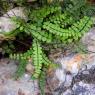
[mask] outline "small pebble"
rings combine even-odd
[[[33,74],[34,70],[34,68],[32,64],[30,63],[28,63],[26,67],[26,71],[32,74]]]

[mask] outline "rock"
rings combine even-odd
[[[57,50],[56,49],[54,50],[53,51],[50,55],[49,58],[53,59],[53,61],[61,65],[60,66],[60,67],[56,69],[54,78],[58,79],[58,81],[59,81],[57,85],[60,86],[64,83],[66,84],[63,84],[69,86],[71,84],[72,80],[73,77],[77,75],[80,71],[84,70],[83,74],[84,72],[85,76],[81,76],[81,77],[79,76],[81,78],[82,77],[84,80],[86,76],[87,79],[85,80],[89,82],[90,81],[92,84],[93,80],[91,82],[90,80],[92,76],[92,79],[94,79],[95,76],[90,74],[91,76],[88,76],[89,72],[88,71],[84,71],[88,68],[89,69],[95,66],[95,53],[93,53],[95,49],[95,27],[93,28],[89,31],[89,32],[85,34],[81,40],[84,45],[86,46],[87,50],[91,51],[91,52],[86,54],[80,53],[73,53],[71,52],[65,56],[61,56],[62,52],[62,50],[60,50],[56,53]],[[73,94],[69,94],[67,95],[71,95]],[[54,95],[56,95],[55,93]],[[63,95],[65,95],[64,93]]]
[[[72,81],[72,77],[73,79],[72,75],[68,75],[67,73],[66,78],[64,84],[64,86],[70,86]]]
[[[26,71],[32,74],[33,74],[34,70],[34,68],[32,64],[30,63],[29,62],[26,66]]]
[[[88,68],[84,70],[79,72],[76,76],[72,77],[70,76],[72,75],[66,75],[66,79],[65,82],[60,85],[55,91],[58,91],[54,93],[58,93],[53,95],[95,95],[95,65],[93,66],[89,69]]]
[[[55,60],[58,60],[54,62],[56,62],[60,64],[61,65],[60,67],[56,69],[55,75],[58,80],[59,81],[57,85],[60,87],[66,86],[65,87],[67,88],[61,88],[64,89],[68,92],[66,92],[65,92],[61,95],[72,95],[72,93],[69,93],[73,91],[71,91],[67,90],[71,87],[68,87],[72,84],[72,80],[75,76],[79,79],[75,79],[76,82],[84,80],[86,82],[90,83],[94,83],[94,77],[95,79],[94,73],[95,69],[91,70],[89,69],[92,69],[92,66],[94,69],[95,65],[95,54],[91,53],[89,54],[84,54],[78,53],[70,55],[69,55],[65,57],[61,57]],[[83,75],[78,75],[76,75],[80,73],[81,74],[82,71]],[[65,93],[69,92],[68,93],[69,94],[65,94]],[[60,95],[58,94],[53,94],[56,95]],[[89,95],[87,94],[86,94],[84,95]],[[89,70],[90,72],[87,71]],[[75,93],[74,95],[76,95]],[[91,95],[93,95],[92,93]]]
[[[10,32],[16,29],[17,26],[15,24],[12,20],[11,17],[15,17],[13,16],[17,17],[21,17],[20,18],[25,20],[26,22],[27,18],[27,15],[24,7],[17,7],[13,9],[12,9],[5,14],[1,17],[0,18],[0,32],[2,33],[6,32]]]
[[[85,34],[82,38],[81,42],[85,45],[87,50],[93,52],[95,52],[95,27],[94,27],[91,29],[90,30],[87,34],[86,32]]]
[[[65,70],[59,69],[57,69],[55,73],[56,76],[59,81],[59,85],[65,81],[66,75],[64,71]]]
[[[65,83],[68,79],[67,75],[72,76],[68,78],[70,78],[70,79],[78,74],[80,70],[85,70],[87,67],[89,69],[95,65],[95,54],[91,53],[92,54],[83,54],[78,53],[70,55],[69,55],[65,57],[61,57],[55,60],[58,60],[54,62],[56,62],[60,64],[60,67],[57,69],[56,70],[55,74],[58,80],[59,80],[59,84],[60,84],[65,81]],[[87,71],[83,72],[86,73],[87,73]]]
[[[53,90],[59,86],[59,81],[57,76],[56,78],[55,71],[53,70],[49,72],[47,72],[46,81],[46,85],[45,90],[46,92],[50,92],[50,94],[45,94],[48,95],[52,95],[52,92],[55,91]]]
[[[54,1],[52,0],[47,0],[48,3],[52,3]]]
[[[80,54],[74,54],[76,55],[71,55],[66,57],[60,58],[59,59],[59,63],[61,64],[62,68],[63,71],[64,69],[64,72],[70,72],[71,74],[75,74],[76,75],[81,67],[83,58],[84,56]]]
[[[1,61],[4,63],[1,64],[0,62],[0,95],[37,95],[38,91],[39,93],[38,81],[37,80],[33,80],[31,79],[31,75],[30,75],[26,73],[21,77],[20,78],[19,80],[14,80],[13,76],[14,76],[17,69],[17,67],[14,61],[10,61],[7,65],[6,61]]]
[[[81,81],[81,82],[78,83],[74,85],[73,89],[74,93],[73,91],[74,95],[95,95],[95,84],[91,84],[85,83]]]

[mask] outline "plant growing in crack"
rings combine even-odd
[[[64,11],[62,11],[62,9],[60,5],[56,4],[52,4],[50,5],[45,5],[41,7],[38,7],[38,9],[33,9],[35,10],[28,9],[29,14],[28,21],[26,22],[23,20],[19,18],[13,18],[17,26],[17,29],[9,33],[5,33],[4,35],[9,36],[15,36],[20,34],[18,33],[26,33],[26,34],[31,36],[32,40],[31,42],[32,44],[30,48],[30,49],[23,53],[10,54],[10,58],[13,59],[19,60],[20,62],[15,76],[18,77],[22,76],[24,74],[26,65],[27,65],[29,59],[32,58],[33,62],[31,63],[34,67],[34,72],[32,75],[32,79],[38,79],[40,80],[39,83],[41,89],[42,95],[45,95],[43,87],[44,87],[43,83],[45,83],[45,73],[51,65],[51,67],[57,67],[57,65],[53,63],[53,62],[49,60],[47,54],[46,55],[43,46],[45,44],[49,45],[50,44],[56,44],[57,42],[62,44],[68,44],[68,45],[72,43],[73,42],[78,42],[83,35],[90,29],[93,23],[92,18],[88,16],[83,16],[79,19],[76,21],[72,16],[68,15],[68,13],[67,9]],[[44,81],[42,84],[42,80]]]

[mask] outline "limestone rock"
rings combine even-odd
[[[76,75],[81,67],[82,63],[82,61],[84,57],[82,54],[74,54],[66,57],[60,58],[58,59],[58,63],[62,64],[61,65],[62,70],[64,70],[64,72],[70,72],[71,74],[75,74]]]
[[[56,95],[94,95],[95,93],[95,53],[94,55],[92,54],[87,54],[81,63],[79,62],[80,64],[84,64],[83,66],[82,65],[80,70],[79,68],[77,75],[73,75],[73,73],[69,74],[71,73],[68,73],[64,72],[65,78],[65,82],[64,79],[64,78],[60,77],[63,76],[63,74],[57,71],[55,72],[60,75],[58,75],[59,80],[59,87],[54,91],[58,91],[53,94]],[[60,81],[61,81],[63,80],[64,82],[62,83],[60,85]],[[61,72],[65,70],[61,68],[58,69],[62,70]],[[68,61],[67,59],[67,64],[70,60],[72,61],[70,58]],[[86,61],[89,63],[84,63],[84,61]],[[87,65],[87,67],[85,66],[84,65]],[[75,58],[74,55],[73,57]],[[57,93],[59,94],[54,94]],[[76,72],[76,69],[75,70]]]
[[[60,84],[65,81],[66,74],[65,74],[64,70],[60,69],[57,69],[55,73],[56,77],[59,81],[59,85]]]
[[[34,68],[32,64],[30,63],[29,62],[26,66],[26,71],[32,74],[33,74],[34,70]]]
[[[82,40],[81,40],[84,45],[85,45],[87,50],[93,52],[95,52],[95,27],[94,27],[91,29],[90,30],[87,34],[86,32],[85,34],[82,38]]]
[[[21,77],[17,80],[14,80],[14,77],[12,76],[14,76],[17,69],[17,64],[16,66],[15,61],[11,61],[8,63],[7,64],[6,59],[3,59],[6,61],[1,60],[3,61],[0,61],[0,95],[37,95],[38,91],[39,92],[38,88],[39,90],[38,85],[38,81],[37,80],[33,80],[31,79],[31,75],[26,73]]]
[[[13,9],[12,9],[5,14],[1,17],[0,18],[0,32],[4,33],[5,32],[9,32],[14,30],[15,28],[16,30],[16,25],[15,24],[11,19],[11,17],[15,17],[13,16],[18,17],[20,17],[22,19],[27,20],[27,17],[26,12],[24,7],[17,7]]]
[[[60,67],[56,69],[55,75],[56,77],[54,78],[57,78],[59,82],[58,83],[59,86],[63,85],[64,82],[64,86],[68,87],[69,86],[71,85],[73,77],[74,77],[80,72],[83,70],[86,72],[84,72],[82,73],[88,74],[90,74],[84,70],[88,69],[89,70],[91,68],[95,66],[95,54],[91,53],[92,54],[83,54],[77,53],[79,54],[75,54],[69,55],[65,57],[57,59],[57,61],[60,65]],[[92,75],[91,77],[87,77],[88,80],[91,79]],[[82,76],[84,80],[85,78],[85,74],[84,77]],[[81,78],[80,75],[79,78]],[[65,94],[68,95],[70,94]],[[65,95],[64,93],[63,95]]]

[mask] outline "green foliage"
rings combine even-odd
[[[44,42],[44,41],[48,43],[52,42],[52,34],[47,32],[48,31],[44,31],[43,29],[43,31],[39,28],[35,27],[37,26],[32,25],[28,25],[26,28],[26,34],[27,32],[27,31],[31,34],[37,39]]]
[[[88,2],[88,0],[64,0],[65,4],[68,4],[64,7],[66,7],[65,12],[69,14],[71,16],[75,18],[75,20],[81,19],[79,18],[85,16],[83,15],[90,16],[94,16],[95,14],[95,4],[90,4],[92,3]],[[90,1],[91,0],[89,0],[89,1]]]
[[[43,28],[47,30],[51,33],[52,33],[57,36],[59,37],[59,41],[61,39],[63,41],[71,42],[75,40],[75,41],[78,40],[79,40],[79,39],[84,33],[88,31],[92,24],[92,22],[90,18],[89,17],[85,17],[83,18],[79,21],[71,25],[72,26],[67,29],[63,29],[61,28],[57,25],[53,24],[49,22],[45,22],[43,26]]]
[[[25,67],[27,63],[29,58],[32,58],[33,60],[32,65],[34,65],[34,72],[32,76],[32,79],[39,79],[39,84],[41,91],[42,94],[40,95],[45,95],[44,89],[45,83],[45,73],[43,69],[46,68],[53,67],[57,67],[54,63],[49,60],[47,56],[43,50],[43,47],[44,43],[48,45],[54,43],[59,42],[62,44],[70,44],[76,42],[78,42],[83,35],[89,30],[93,23],[92,20],[92,18],[87,16],[83,16],[83,17],[76,21],[75,20],[72,16],[69,16],[66,12],[62,12],[61,7],[57,6],[53,6],[49,5],[51,6],[45,6],[41,8],[40,8],[30,11],[29,20],[29,22],[25,22],[22,20],[15,20],[17,24],[18,29],[18,33],[16,35],[20,32],[24,32],[28,35],[29,35],[33,38],[32,40],[32,44],[31,48],[24,53],[16,54],[12,54],[11,53],[10,58],[19,60],[20,62],[17,72],[17,77],[21,76],[25,71]]]
[[[16,0],[15,3],[20,6],[25,6],[27,4],[24,4],[28,1],[26,0]]]
[[[46,73],[45,69],[47,68],[43,68],[40,75],[39,80],[39,86],[41,93],[41,95],[45,95],[45,91],[43,90],[45,90],[46,78]]]
[[[27,52],[26,52],[22,54],[23,53],[15,54],[10,54],[10,58],[16,60],[27,60],[32,57],[33,52],[31,51],[33,51],[31,47],[29,51],[28,49]]]
[[[33,64],[35,68],[35,71],[32,77],[32,79],[39,78],[40,74],[41,74],[41,70],[43,65],[47,67],[48,68],[50,64],[53,68],[54,67],[58,66],[56,65],[49,60],[43,52],[42,49],[41,45],[37,39],[34,39],[33,41],[32,48],[29,48],[31,49],[26,51],[28,52],[26,52],[22,54],[23,53],[19,54],[10,54],[10,58],[13,59],[18,60],[22,63],[19,64],[19,67],[17,71],[17,75],[22,75],[22,73],[25,69],[24,67],[23,69],[21,68],[27,64],[22,64],[25,62],[26,59],[26,63],[28,62],[29,58],[33,58]],[[23,63],[21,62],[23,59]]]
[[[6,12],[12,8],[13,8],[13,7],[12,3],[10,3],[6,0],[0,0],[0,15],[2,15]]]
[[[30,17],[31,20],[32,18],[32,23],[36,24],[37,26],[41,26],[43,21],[44,20],[48,17],[47,16],[51,15],[57,12],[59,13],[61,8],[62,7],[56,6],[44,6],[44,7],[37,9],[33,11],[32,10],[32,15],[31,13],[29,17]]]
[[[65,28],[69,25],[73,24],[74,22],[72,18],[73,17],[70,17],[66,14],[58,13],[60,14],[56,14],[49,18],[50,22],[60,26],[61,28]]]
[[[39,42],[38,41],[34,39],[33,42],[33,63],[35,67],[35,71],[33,76],[34,78],[38,78],[41,72],[42,64],[43,64],[42,51],[42,47],[41,47]]]
[[[20,64],[19,65],[16,73],[14,77],[17,78],[18,78],[24,74],[25,73],[25,69],[27,62],[27,60],[19,60]]]
[[[85,6],[83,0],[80,3],[80,0],[79,0],[79,4],[81,5],[76,5],[78,4],[76,0],[70,0],[70,2],[65,6],[67,6],[64,11],[58,4],[54,5],[50,4],[51,5],[46,5],[42,7],[38,7],[35,9],[29,9],[29,16],[28,20],[30,21],[25,22],[24,20],[17,18],[16,19],[14,18],[12,19],[16,22],[17,28],[17,29],[6,35],[13,35],[15,36],[19,34],[20,33],[26,33],[26,34],[31,36],[32,40],[31,42],[32,44],[29,50],[28,50],[24,53],[10,54],[10,58],[12,59],[19,60],[20,62],[16,75],[18,77],[22,75],[25,71],[25,67],[28,62],[28,59],[31,58],[33,59],[32,65],[34,65],[34,72],[32,76],[32,79],[39,79],[39,83],[42,94],[43,95],[45,95],[43,90],[44,84],[45,75],[44,68],[49,68],[50,64],[53,67],[57,67],[54,63],[50,61],[44,51],[43,47],[44,43],[48,45],[48,44],[52,44],[58,42],[59,42],[62,44],[70,44],[76,42],[78,42],[83,35],[89,30],[93,23],[91,17],[85,15],[85,13],[84,13],[80,16],[82,10],[82,8],[80,12],[80,7]],[[77,17],[75,17],[76,15],[77,13]],[[79,14],[77,12],[78,10]],[[75,15],[74,13],[75,11]],[[21,1],[22,3],[22,0]]]
[[[8,54],[13,53],[13,49],[15,48],[12,41],[3,41],[5,42],[1,43],[0,42],[1,46],[0,48],[1,48],[3,53],[7,53]],[[0,52],[1,52],[1,51],[0,50]]]
[[[15,54],[10,54],[10,58],[16,60],[18,60],[20,62],[16,73],[15,76],[15,78],[17,78],[23,75],[25,71],[26,64],[28,63],[29,58],[32,58],[33,52],[32,48],[31,48],[28,50],[26,51],[28,52]]]

